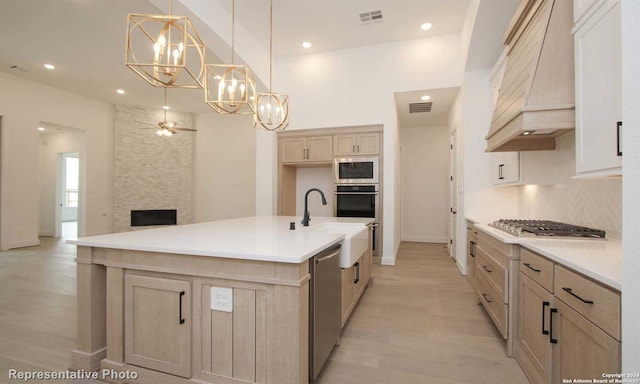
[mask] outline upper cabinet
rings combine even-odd
[[[556,155],[555,151],[524,151],[522,152],[501,152],[491,154],[491,181],[493,185],[500,186],[512,186],[530,184],[555,184],[557,180],[557,176],[555,171],[557,164]]]
[[[280,156],[281,162],[286,163],[319,162],[331,162],[333,159],[332,140],[332,136],[310,136],[306,137],[280,138]]]
[[[582,6],[574,29],[576,68],[575,78],[576,106],[576,171],[578,176],[607,176],[622,175],[622,154],[621,141],[622,117],[621,99],[622,95],[621,78],[621,23],[620,2],[616,0],[594,0]]]
[[[487,140],[487,151],[492,152],[538,150],[555,150],[555,138],[575,128],[574,93],[574,73],[573,40],[571,34],[573,22],[571,1],[563,0],[523,0],[510,24],[504,39],[507,49],[506,67]]]
[[[334,135],[334,156],[357,155],[378,155],[380,151],[380,144],[379,133],[375,132],[371,133],[345,134]]]

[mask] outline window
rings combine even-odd
[[[66,207],[78,207],[79,162],[79,157],[64,156],[65,178],[65,197],[64,202]]]

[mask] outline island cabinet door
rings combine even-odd
[[[125,329],[125,361],[131,364],[183,377],[191,377],[191,283],[187,281],[127,274],[125,278],[125,309],[124,313]]]
[[[199,296],[195,298],[200,302],[198,331],[199,335],[195,340],[200,350],[196,366],[199,371],[199,378],[206,382],[231,384],[266,383],[274,380],[272,366],[274,343],[274,312],[273,289],[265,285],[243,282],[230,282],[221,280],[217,282],[198,284]]]

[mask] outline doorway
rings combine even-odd
[[[83,190],[82,162],[85,135],[82,130],[44,122],[40,122],[39,130],[40,158],[40,191],[39,232],[40,236],[70,239],[77,238],[80,224],[83,220],[82,212]]]
[[[69,153],[61,153],[59,162],[60,166],[58,173],[58,179],[57,184],[59,187],[59,211],[57,225],[59,227],[56,231],[62,237],[66,239],[73,239],[77,238],[78,230],[78,214],[79,192],[80,164],[79,153],[75,152]]]
[[[449,243],[449,256],[456,259],[457,229],[457,158],[456,154],[457,148],[457,131],[454,130],[451,135],[450,142],[450,197],[450,216],[449,225],[451,237]]]

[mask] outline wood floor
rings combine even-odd
[[[345,329],[340,346],[334,352],[316,384],[342,384],[481,383],[528,383],[514,359],[505,357],[502,342],[486,314],[477,303],[465,278],[461,276],[442,245],[402,243],[396,267],[374,266],[375,282],[366,291]],[[13,382],[8,380],[8,369],[23,371],[66,370],[71,363],[70,352],[75,346],[76,273],[75,246],[68,245],[61,239],[41,238],[42,246],[0,252],[0,383]]]
[[[448,255],[445,246],[440,244],[402,243],[396,267],[374,266],[374,285],[366,290],[343,333],[340,346],[336,348],[317,382],[321,384],[385,384],[400,383],[404,384],[503,383],[515,384],[528,382],[515,359],[505,357],[502,339],[481,306],[477,302],[465,277],[460,275],[453,261]]]

